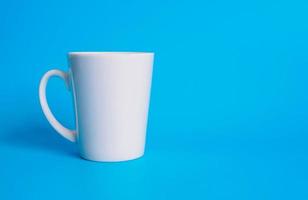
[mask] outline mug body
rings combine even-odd
[[[114,52],[73,52],[69,54],[69,60],[70,66],[69,75],[73,92],[76,120],[76,126],[77,142],[81,157],[91,160],[98,161],[122,161],[134,159],[140,157],[144,154],[149,103],[152,74],[153,59],[154,53]]]

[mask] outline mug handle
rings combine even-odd
[[[75,130],[71,130],[63,126],[55,117],[51,111],[48,105],[46,97],[46,88],[48,81],[50,77],[55,76],[62,78],[65,82],[68,88],[69,88],[69,77],[67,73],[63,71],[57,69],[53,69],[45,73],[40,82],[39,89],[39,98],[42,109],[44,114],[48,121],[55,130],[61,135],[65,138],[72,142],[76,142],[76,132]]]

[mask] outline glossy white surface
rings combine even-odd
[[[49,78],[53,76],[57,76],[63,79],[68,87],[69,87],[69,81],[68,74],[60,70],[54,69],[55,70],[51,70],[44,74],[44,75],[41,80],[39,88],[39,95],[41,106],[46,117],[49,122],[55,129],[57,131],[64,137],[69,140],[73,142],[77,141],[76,140],[76,132],[65,127],[55,118],[50,109],[47,102],[46,95],[46,88]]]
[[[40,100],[44,114],[52,126],[62,135],[71,141],[77,141],[81,156],[86,159],[98,161],[123,161],[138,158],[144,154],[145,141],[152,74],[152,70],[154,53],[114,52],[73,52],[69,54],[70,67],[69,73],[65,73],[59,70],[52,70],[46,73],[41,80],[39,92],[40,94]],[[45,90],[48,79],[53,75],[60,76],[69,84],[72,90],[75,104],[76,124],[76,131],[69,130],[60,124],[51,113],[46,100]]]

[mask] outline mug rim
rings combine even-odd
[[[142,52],[124,51],[122,52],[118,51],[120,52],[114,51],[105,51],[107,52],[101,51],[103,52],[68,52],[69,57],[70,56],[87,55],[154,55],[154,52]]]

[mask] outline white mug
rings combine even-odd
[[[72,52],[68,54],[70,67],[67,73],[57,69],[50,70],[42,77],[39,88],[39,97],[42,109],[47,119],[56,131],[70,141],[77,143],[81,157],[89,160],[110,162],[123,161],[140,158],[144,153],[151,84],[154,54],[142,52]],[[75,113],[76,130],[70,130],[59,123],[50,110],[46,98],[46,87],[48,79],[53,76],[57,76],[63,79],[73,94]]]

